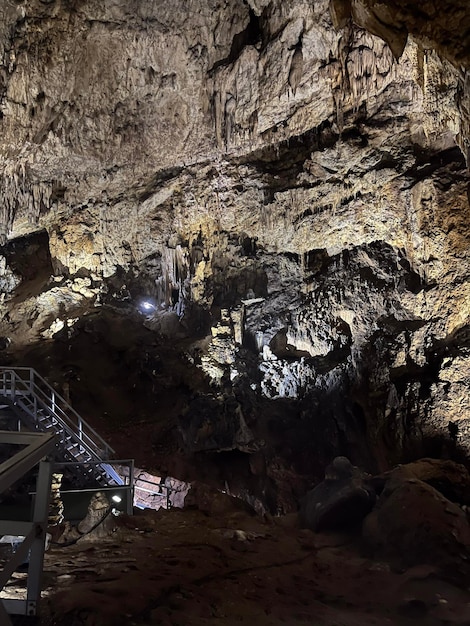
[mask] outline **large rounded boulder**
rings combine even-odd
[[[316,531],[343,529],[353,527],[363,520],[373,507],[376,499],[376,495],[368,480],[368,476],[352,465],[346,457],[336,457],[325,473],[325,480],[307,493],[302,503],[299,515],[301,526]]]
[[[450,501],[435,488],[421,480],[407,476],[407,472],[399,471],[391,474],[374,509],[365,519],[363,525],[363,536],[366,544],[375,556],[390,559],[398,568],[405,568],[424,563],[434,565],[444,577],[460,585],[468,585],[470,578],[470,527],[466,514],[460,506]]]

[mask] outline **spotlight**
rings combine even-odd
[[[119,503],[123,500],[122,499],[121,497],[117,495],[114,495],[113,494],[112,499],[115,503]]]
[[[143,300],[139,303],[138,307],[141,312],[145,314],[151,313],[151,312],[156,310],[156,306],[155,303],[150,300]]]

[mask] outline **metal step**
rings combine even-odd
[[[85,473],[101,483],[113,485],[125,483],[122,478],[105,462],[114,451],[36,371],[31,368],[12,368],[0,367],[0,407],[11,412],[15,420],[19,420],[24,427],[47,432],[56,432],[61,438],[56,447],[58,455],[65,459],[81,463],[92,462],[96,464]]]

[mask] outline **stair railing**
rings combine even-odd
[[[38,422],[41,409],[55,430],[61,434],[63,445],[67,436],[80,441],[80,445],[96,460],[104,460],[109,459],[115,451],[107,443],[69,404],[53,387],[32,368],[22,367],[0,367],[0,393],[26,412],[33,421]]]

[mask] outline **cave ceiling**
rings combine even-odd
[[[0,208],[2,316],[0,330],[11,359],[27,346],[51,345],[66,327],[70,336],[86,316],[104,307],[134,316],[157,342],[185,341],[184,366],[198,372],[210,390],[176,421],[175,431],[189,452],[233,450],[259,456],[272,437],[268,463],[271,482],[298,459],[297,473],[311,474],[315,469],[296,454],[302,441],[325,437],[323,460],[338,452],[349,453],[355,461],[382,467],[405,457],[433,451],[425,443],[441,436],[447,449],[470,448],[469,244],[468,157],[470,130],[469,50],[470,12],[466,2],[429,2],[348,0],[207,0],[140,1],[119,0],[5,0],[0,9]],[[274,427],[256,422],[260,402],[298,402],[273,412]],[[235,400],[208,434],[203,424],[220,414],[220,389]],[[288,444],[282,452],[278,412],[290,415]],[[152,367],[144,394],[173,383],[152,380]],[[139,355],[128,367],[144,367]],[[149,310],[136,312],[144,298]]]

